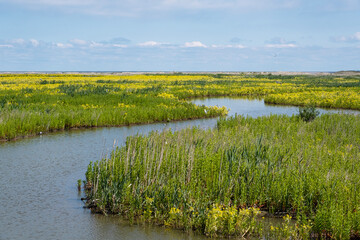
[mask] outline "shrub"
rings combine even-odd
[[[308,122],[309,122],[315,119],[320,113],[314,106],[307,106],[303,107],[299,107],[299,113],[298,115],[303,121]]]

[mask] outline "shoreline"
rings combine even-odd
[[[167,121],[163,121],[143,122],[126,124],[114,125],[108,124],[110,125],[89,126],[83,126],[73,127],[61,129],[55,129],[34,134],[24,135],[20,136],[10,139],[0,139],[0,145],[2,144],[1,143],[18,141],[24,139],[33,138],[39,136],[47,135],[53,133],[59,133],[67,131],[82,130],[91,129],[104,128],[108,128],[117,127],[115,128],[124,127],[131,127],[136,126],[147,125],[165,123],[171,123],[188,121],[195,120],[210,119],[214,119],[222,116],[215,116],[213,117],[202,117],[196,118],[178,119]]]
[[[328,71],[330,72],[322,71],[0,71],[0,74],[60,74],[69,75],[73,74],[94,75],[117,75],[121,76],[134,75],[161,75],[165,74],[176,75],[199,75],[206,74],[214,75],[218,74],[233,75],[258,75],[297,76],[305,75],[308,76],[360,76],[360,70],[345,70],[343,71],[334,71],[336,72]]]

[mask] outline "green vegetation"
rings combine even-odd
[[[304,107],[300,107],[299,109],[299,113],[298,116],[304,121],[308,122],[313,120],[321,113],[313,106],[308,106]]]
[[[9,140],[24,136],[37,134],[52,131],[73,128],[107,126],[116,126],[145,123],[215,117],[228,114],[226,108],[198,106],[178,98],[171,94],[158,83],[152,84],[150,79],[151,86],[145,85],[149,83],[144,80],[100,80],[105,76],[92,77],[60,75],[11,75],[3,77],[10,80],[0,83],[0,140]],[[106,78],[115,79],[113,75]]]
[[[88,203],[93,210],[105,213],[121,214],[131,220],[138,219],[183,229],[195,229],[209,236],[227,236],[231,235],[250,236],[261,236],[265,234],[259,220],[260,211],[270,213],[288,213],[282,226],[272,226],[267,234],[268,238],[297,239],[305,239],[311,237],[345,239],[360,237],[360,194],[359,190],[360,176],[360,116],[334,114],[321,116],[310,122],[305,122],[295,116],[291,117],[280,115],[256,118],[238,116],[219,120],[216,129],[204,130],[195,128],[178,131],[154,132],[146,136],[140,135],[127,138],[126,146],[116,148],[109,157],[97,162],[89,164],[86,176]],[[296,218],[296,224],[290,223],[290,215]]]
[[[85,184],[88,200],[88,207],[97,212],[123,215],[131,221],[138,220],[181,229],[193,229],[209,236],[265,236],[270,239],[305,239],[310,237],[339,239],[360,238],[359,166],[360,156],[360,116],[324,115],[318,117],[314,107],[360,109],[360,77],[356,75],[350,76],[292,76],[245,74],[179,74],[155,74],[124,76],[114,75],[48,74],[0,74],[0,140],[8,140],[30,135],[59,130],[84,127],[113,126],[223,116],[227,114],[226,108],[196,106],[186,100],[191,98],[213,96],[246,96],[263,97],[266,103],[305,106],[299,110],[299,117],[276,116],[253,118],[236,117],[218,120],[217,129],[205,130],[194,128],[176,132],[154,132],[146,136],[139,135],[128,138],[126,146],[115,149],[109,157],[88,165]],[[264,232],[261,215],[277,213],[287,214],[280,226],[270,226],[268,233]]]
[[[190,98],[212,96],[253,96],[264,97],[266,103],[281,104],[289,104],[303,106],[311,105],[316,106],[337,108],[360,109],[360,76],[289,76],[245,74],[234,75],[230,74],[181,74],[177,75],[171,74],[158,75],[154,74],[125,76],[111,75],[51,74],[0,74],[0,140],[8,140],[30,135],[71,128],[109,126],[119,126],[123,125],[213,117],[224,115],[228,112],[223,108],[197,106],[185,100]]]

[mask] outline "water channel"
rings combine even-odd
[[[1,195],[0,220],[0,239],[106,239],[204,239],[204,237],[164,228],[129,224],[118,217],[107,217],[100,215],[91,214],[89,210],[83,209],[83,204],[78,193],[76,185],[77,179],[84,179],[84,174],[89,162],[98,160],[103,156],[110,152],[114,145],[122,145],[128,136],[139,133],[145,134],[151,131],[160,131],[167,129],[177,130],[190,126],[198,126],[202,128],[214,127],[218,119],[203,119],[199,120],[184,121],[114,128],[101,128],[65,131],[11,142],[0,143],[0,191]],[[225,106],[231,109],[228,115],[241,114],[255,117],[272,114],[283,114],[292,115],[298,112],[298,107],[264,105],[263,100],[257,100],[226,98],[217,98],[213,99],[200,99],[192,101],[196,104]],[[356,113],[356,111],[345,111],[349,113]],[[322,114],[327,111],[321,109]]]

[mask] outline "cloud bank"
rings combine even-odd
[[[356,33],[350,36],[346,36],[336,37],[335,38],[334,37],[335,41],[342,42],[351,42],[349,43],[356,42],[360,42],[360,32],[356,32]]]
[[[239,49],[246,48],[246,46],[239,44],[216,45],[216,44],[207,45],[199,41],[191,41],[177,44],[173,43],[174,44],[169,43],[153,41],[148,41],[137,43],[133,43],[129,40],[124,38],[118,38],[114,40],[93,41],[89,41],[80,39],[72,39],[65,42],[46,42],[34,39],[30,39],[28,40],[22,39],[0,40],[0,47],[9,47],[18,49],[47,48],[58,48],[63,49],[65,48],[80,49],[84,50],[94,48],[102,49],[121,48],[133,48],[131,49],[140,48],[215,48],[237,48]],[[123,39],[125,40],[118,40]]]
[[[184,45],[184,47],[190,48],[197,47],[207,48],[207,46],[199,41],[193,41],[191,42],[186,42]]]
[[[122,43],[118,41],[109,40],[97,42],[79,39],[74,39],[64,42],[49,42],[33,39],[13,39],[11,40],[0,40],[0,71],[332,71],[352,69],[360,69],[359,62],[360,48],[349,47],[335,48],[298,46],[290,41],[278,39],[268,41],[256,47],[250,47],[233,44],[227,45],[204,43],[197,41],[191,41],[175,44],[164,43],[153,41],[147,41],[139,43],[133,43],[129,40]]]

